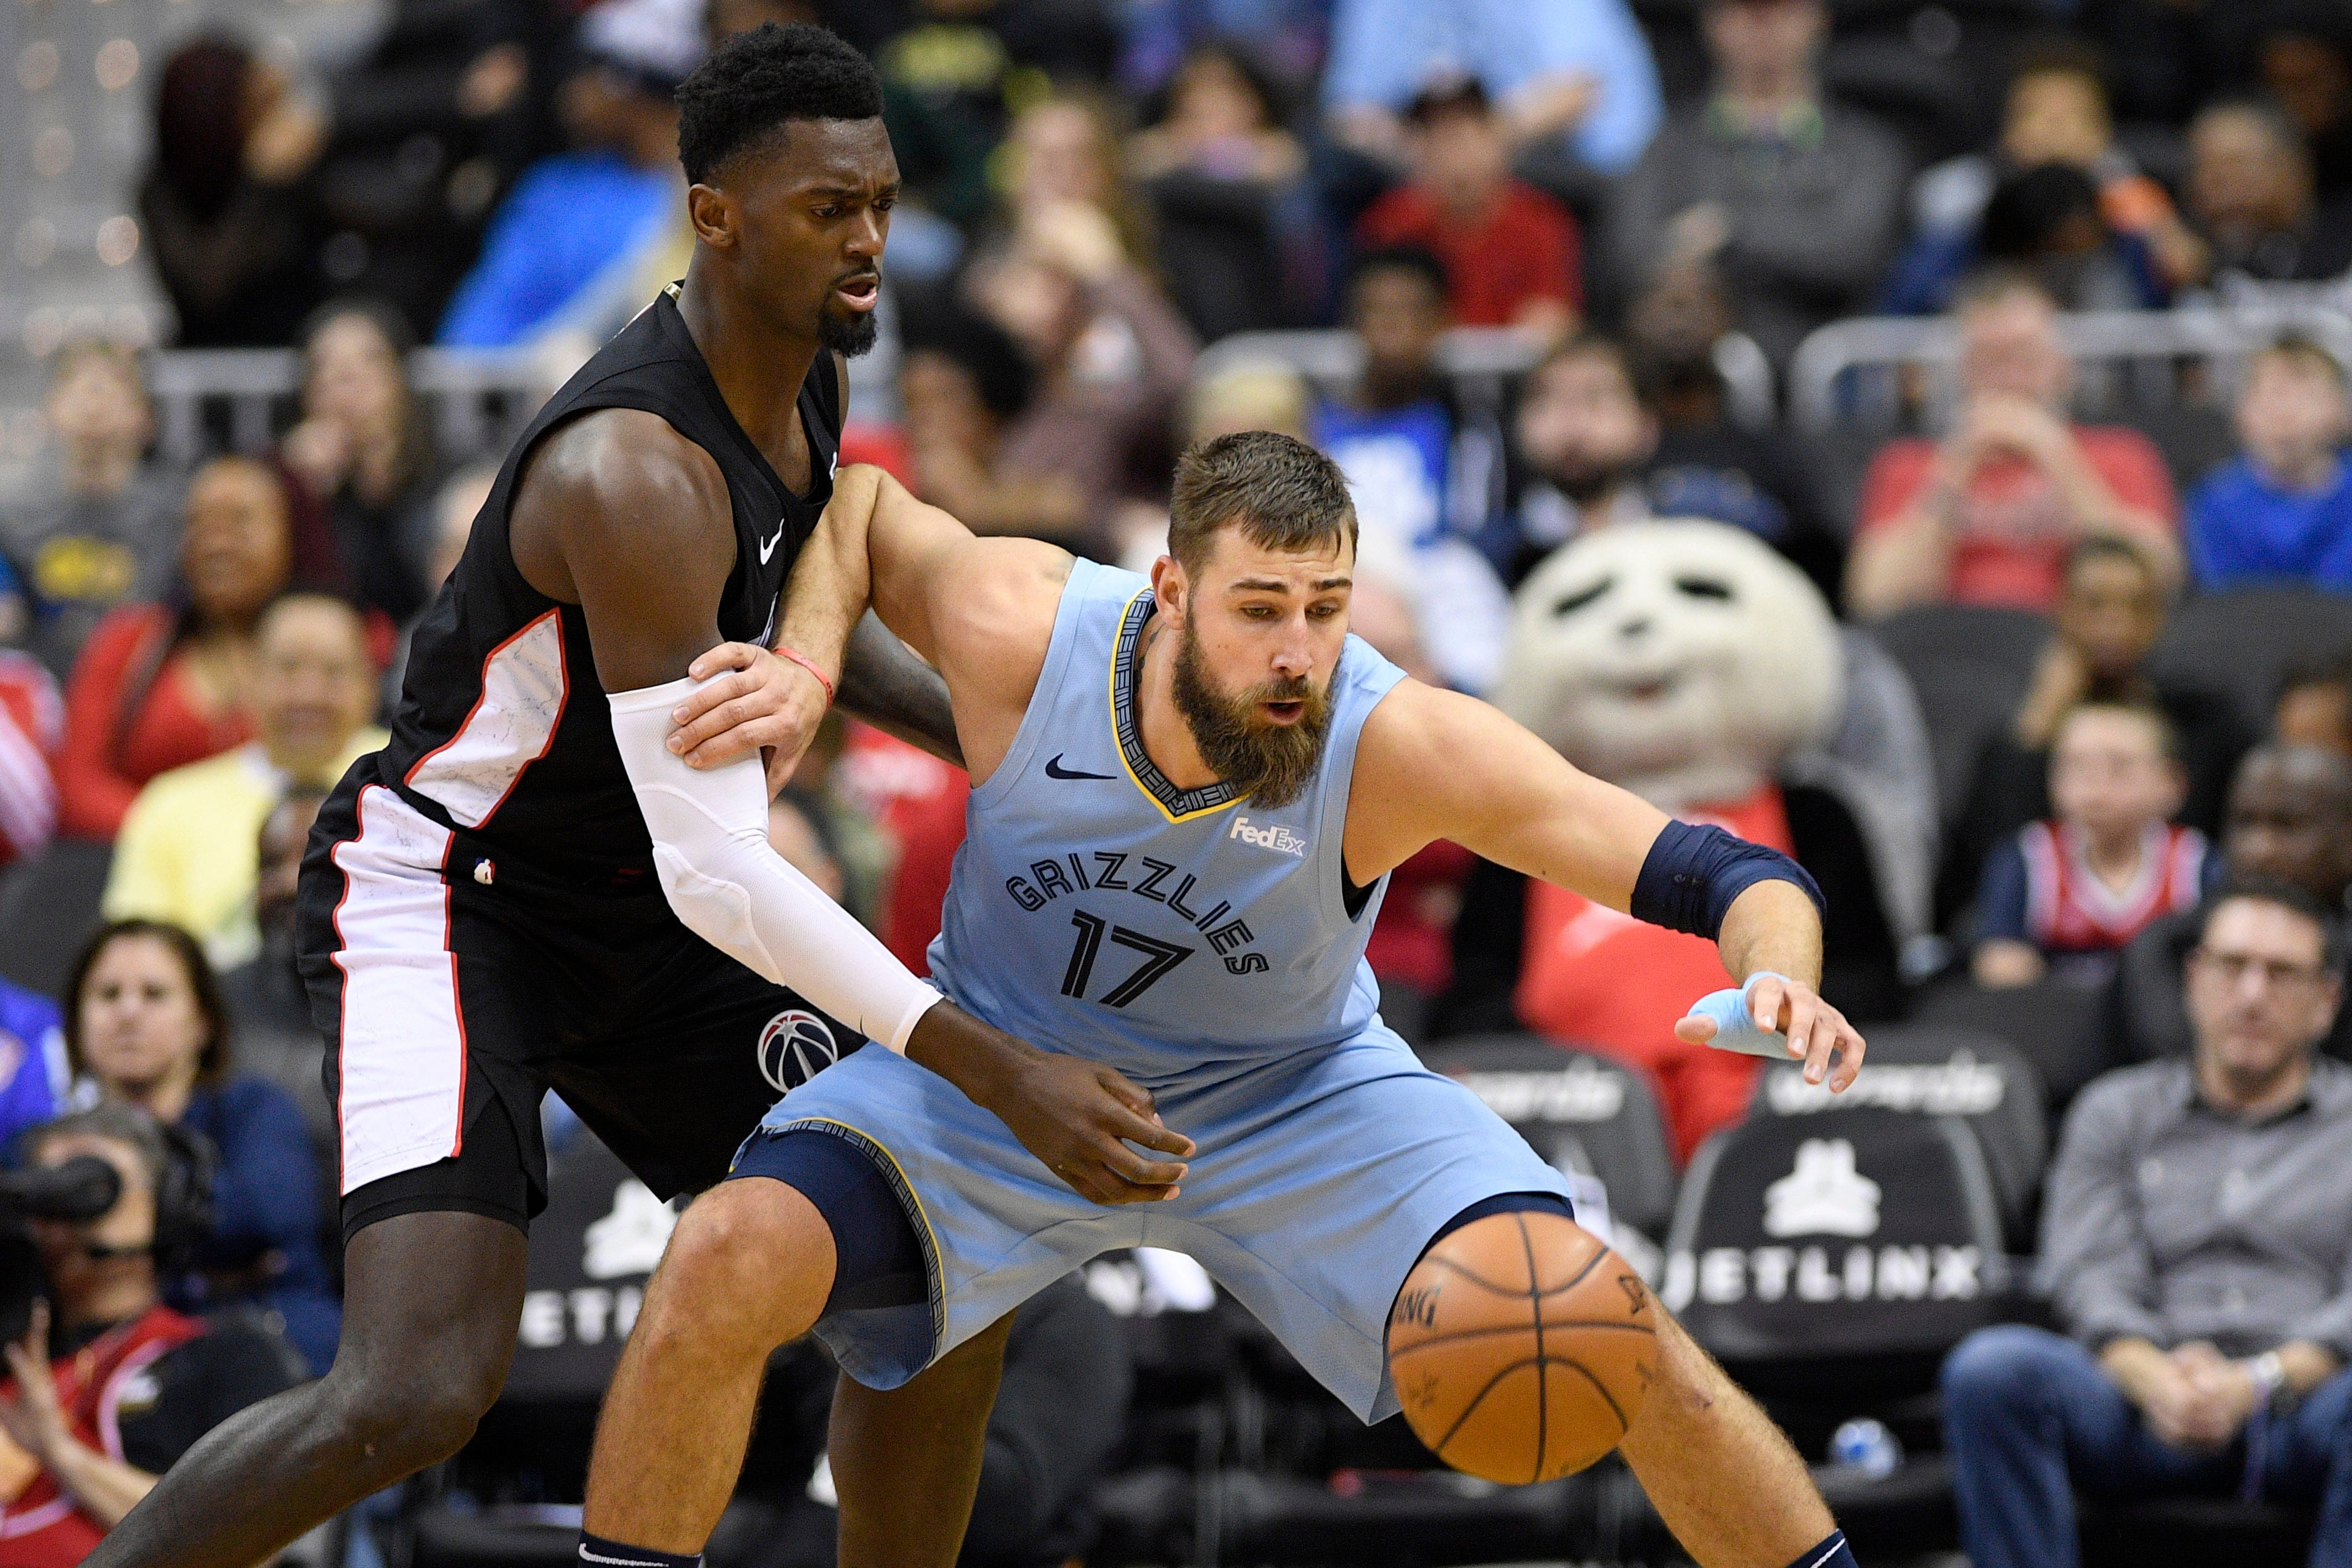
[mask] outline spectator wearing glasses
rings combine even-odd
[[[2074,425],[2066,415],[2075,379],[2075,364],[2058,335],[2055,306],[2042,286],[2020,273],[1998,272],[1981,277],[1962,290],[1956,306],[1961,400],[1952,431],[1939,442],[1903,437],[1879,450],[1866,477],[1847,578],[1847,603],[1860,616],[1879,617],[1915,605],[1941,602],[2049,609],[2058,596],[2068,551],[2084,538],[2114,534],[2146,552],[2166,587],[2178,580],[2179,558],[2172,487],[2161,456],[2146,437],[2127,428]]]
[[[2289,884],[2230,884],[2205,908],[2183,989],[2196,1039],[2192,1058],[2127,1068],[2093,1083],[2071,1110],[2048,1185],[2041,1260],[2064,1334],[2018,1325],[1979,1331],[1953,1352],[1943,1371],[1945,1415],[1964,1547],[1976,1568],[2071,1568],[2076,1488],[2107,1497],[2219,1495],[2320,1504],[2309,1563],[2324,1568],[2352,1557],[2352,1067],[2316,1056],[2340,1004],[2344,961],[2339,915]]]
[[[2226,876],[2265,878],[2298,888],[2326,910],[2344,910],[2352,898],[2352,757],[2315,748],[2271,744],[2255,749],[2241,763],[2230,797],[2220,843]],[[2181,974],[2200,929],[2193,911],[2158,918],[2126,947],[2102,1003],[2098,1029],[2107,1059],[2117,1063],[2189,1055],[2193,1042],[2192,1022],[2182,1002]],[[2352,1011],[2340,1011],[2321,1048],[2327,1054],[2352,1062]]]

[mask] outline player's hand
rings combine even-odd
[[[1175,1197],[1189,1167],[1179,1162],[1149,1158],[1131,1144],[1183,1159],[1195,1152],[1192,1141],[1161,1124],[1149,1093],[1112,1069],[1072,1057],[1036,1050],[972,1018],[948,1003],[926,1011],[908,1041],[908,1058],[950,1079],[976,1103],[994,1113],[1051,1173],[1090,1202],[1108,1205],[1164,1201]]]
[[[1777,974],[1755,974],[1739,994],[1756,1030],[1785,1036],[1787,1056],[1803,1058],[1805,1081],[1818,1085],[1827,1079],[1831,1092],[1842,1092],[1852,1084],[1862,1065],[1866,1045],[1859,1032],[1809,985]],[[1685,1043],[1704,1046],[1714,1041],[1721,1027],[1715,1018],[1696,1011],[1677,1022],[1674,1032]]]
[[[811,672],[753,644],[730,642],[712,647],[692,662],[688,676],[705,684],[685,699],[672,712],[677,727],[667,741],[670,750],[698,770],[728,764],[755,752],[763,752],[770,795],[784,788],[815,734],[828,706],[824,689]]]

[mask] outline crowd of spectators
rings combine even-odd
[[[2177,402],[2208,404],[2206,442],[2088,416],[2066,312],[2165,308],[2352,276],[2352,24],[2287,0],[2090,0],[1968,49],[1990,91],[1894,92],[1832,0],[1706,0],[1680,17],[1616,0],[394,0],[377,42],[322,85],[226,33],[183,41],[156,75],[154,156],[133,194],[181,346],[297,350],[299,391],[269,447],[167,464],[141,356],[80,338],[48,357],[41,450],[0,511],[0,868],[81,847],[102,860],[88,945],[48,995],[0,988],[0,1127],[29,1163],[94,1151],[147,1191],[165,1128],[213,1149],[210,1235],[169,1266],[54,1279],[49,1348],[188,1337],[215,1321],[293,1357],[188,1379],[238,1403],[331,1360],[336,1335],[333,1123],[294,958],[293,879],[321,795],[383,736],[410,632],[463,552],[500,453],[448,448],[408,372],[417,344],[583,354],[682,271],[688,252],[671,93],[715,40],[765,22],[826,22],[877,60],[904,184],[886,261],[885,353],[855,364],[847,459],[879,462],[981,532],[1029,534],[1129,565],[1164,547],[1169,459],[1189,439],[1263,427],[1313,440],[1348,473],[1362,528],[1355,628],[1421,678],[1483,695],[1505,678],[1513,593],[1554,551],[1594,532],[1695,517],[1742,529],[1797,565],[1852,630],[1948,607],[2035,616],[2030,671],[1917,845],[1947,960],[1903,952],[1901,985],[2085,994],[2102,1081],[2080,1096],[2053,1175],[2044,1261],[2067,1339],[2017,1328],[1969,1342],[1946,1372],[1963,1513],[1979,1568],[2064,1525],[2053,1500],[2088,1465],[2123,1489],[2219,1485],[2254,1396],[2321,1390],[2271,1451],[2281,1478],[2345,1427],[2346,1285],[2319,1286],[2305,1232],[2352,1233],[2344,1181],[2352,1011],[2335,1007],[2352,852],[2352,385],[2326,333],[2270,334],[2224,378],[2183,376]],[[771,817],[776,847],[919,965],[961,829],[962,776],[879,734],[831,723]],[[1515,1013],[1524,892],[1495,921],[1475,858],[1441,844],[1395,873],[1371,946],[1388,1017],[1413,1039],[1543,1023]],[[1944,317],[1957,347],[1948,408],[1906,385],[1906,423],[1848,472],[1734,391],[1727,366],[1783,390],[1799,344],[1824,324],[1874,314]],[[2155,657],[2191,598],[2281,585],[2338,597],[2335,629],[2295,648],[2267,711],[2249,710],[2235,675]],[[156,1415],[94,1458],[72,1401],[0,1397],[0,1426],[101,1531],[198,1427]],[[2284,1258],[2293,1304],[2215,1320],[2200,1256],[2235,1246]],[[2191,1201],[2153,1205],[2147,1170],[2200,1171],[2226,1147],[2238,1190],[2255,1237],[2213,1234]],[[1202,352],[1244,332],[1318,327],[1342,334],[1346,370]],[[1491,396],[1454,372],[1459,345],[1486,342],[1516,365]]]

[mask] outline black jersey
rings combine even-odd
[[[678,310],[673,285],[593,357],[545,405],[508,456],[454,574],[417,626],[389,746],[354,769],[359,782],[389,784],[424,814],[546,874],[603,883],[619,876],[654,890],[648,835],[614,742],[581,608],[549,598],[525,581],[509,549],[509,510],[520,474],[537,444],[557,426],[587,411],[625,406],[655,414],[710,455],[728,483],[736,552],[718,610],[718,630],[725,640],[764,641],[772,635],[782,587],[831,493],[842,416],[841,388],[832,355],[820,353],[798,393],[814,482],[805,498],[789,490],[733,416]]]

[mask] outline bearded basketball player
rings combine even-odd
[[[831,689],[777,631],[779,595],[830,493],[845,394],[840,357],[868,346],[897,175],[873,68],[828,32],[769,26],[729,42],[681,89],[679,142],[697,244],[689,270],[560,390],[509,454],[458,568],[417,634],[390,746],[355,764],[320,815],[300,883],[301,951],[339,1114],[348,1290],[341,1349],[327,1377],[250,1409],[205,1437],[97,1548],[94,1568],[248,1568],[345,1506],[457,1449],[504,1383],[524,1288],[527,1222],[546,1201],[539,1102],[551,1085],[656,1194],[709,1186],[775,1098],[759,1047],[772,1022],[821,1013],[971,1095],[1093,1202],[1157,1199],[1181,1168],[1135,1151],[1190,1149],[1152,1120],[1150,1096],[1115,1075],[1020,1045],[915,981],[873,938],[766,847],[767,779],[755,753],[721,766],[665,748],[674,707],[729,655],[707,695],[747,742],[794,760]],[[906,1562],[890,1531],[953,1532],[971,1506],[997,1347],[983,1343],[915,1390],[844,1396],[835,1460],[852,1504],[893,1489],[867,1534],[873,1562]],[[862,711],[953,740],[934,678],[901,652],[848,661]]]
[[[1818,889],[1794,862],[1587,776],[1486,703],[1416,683],[1347,631],[1357,522],[1343,476],[1327,458],[1288,437],[1255,431],[1188,451],[1174,481],[1169,550],[1148,578],[1077,560],[1041,542],[979,538],[872,468],[846,472],[795,591],[794,613],[820,619],[824,560],[837,585],[832,647],[866,604],[946,677],[974,787],[930,970],[965,1007],[1045,1047],[1102,1060],[1152,1088],[1165,1121],[1198,1145],[1166,1202],[1115,1210],[1087,1205],[951,1086],[892,1053],[866,1048],[790,1092],[676,1231],[607,1398],[590,1474],[583,1558],[689,1568],[730,1495],[769,1352],[812,1329],[859,1385],[916,1388],[1031,1295],[1104,1250],[1149,1244],[1192,1253],[1367,1422],[1400,1408],[1383,1343],[1396,1291],[1433,1240],[1517,1208],[1569,1213],[1564,1181],[1464,1087],[1428,1071],[1381,1021],[1364,950],[1389,871],[1439,837],[1638,917],[1711,938],[1740,987],[1705,997],[1675,1028],[1685,1041],[1802,1056],[1808,1080],[1843,1090],[1860,1068],[1864,1040],[1816,992],[1822,950]],[[1658,1384],[1633,1418],[1621,1449],[1671,1529],[1704,1568],[1852,1568],[1853,1560],[1795,1450],[1701,1350],[1661,1313]],[[951,1538],[901,1561],[950,1563]]]

